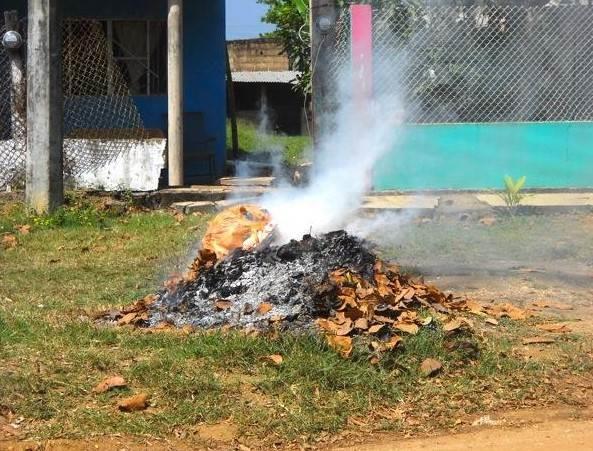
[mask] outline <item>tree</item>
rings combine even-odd
[[[311,89],[310,65],[311,59],[311,45],[309,25],[309,7],[308,0],[258,0],[259,3],[265,4],[269,8],[262,21],[277,26],[276,30],[267,35],[276,38],[282,43],[283,51],[288,57],[291,69],[298,72],[296,89],[306,95],[310,93]]]

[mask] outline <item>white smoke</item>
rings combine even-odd
[[[350,72],[348,73],[340,78],[338,97],[340,102],[334,117],[323,123],[335,123],[334,129],[324,131],[314,152],[314,168],[309,186],[302,188],[292,188],[271,193],[262,200],[263,206],[269,210],[278,228],[279,240],[300,239],[306,233],[320,234],[343,228],[361,205],[364,195],[371,189],[373,169],[381,157],[394,148],[396,140],[396,130],[400,120],[400,102],[396,92],[363,102],[365,108],[360,108],[361,103],[354,101]]]

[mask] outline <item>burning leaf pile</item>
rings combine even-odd
[[[109,316],[121,325],[130,324],[143,327],[215,328],[236,327],[247,329],[309,329],[316,326],[326,334],[329,344],[347,358],[352,352],[352,337],[358,335],[369,336],[371,348],[378,354],[394,349],[402,339],[402,334],[416,334],[423,327],[430,327],[436,317],[442,322],[446,333],[471,327],[471,322],[456,313],[465,312],[485,316],[490,324],[496,324],[496,317],[508,316],[514,319],[524,319],[526,312],[511,305],[485,306],[473,301],[447,295],[438,289],[401,274],[398,267],[381,261],[363,241],[341,230],[316,237],[308,235],[280,246],[269,245],[271,230],[268,217],[253,208],[238,207],[221,215],[212,224],[224,224],[224,234],[212,228],[206,233],[203,249],[184,279],[169,282],[162,291]],[[232,216],[240,215],[239,227],[229,228]],[[223,243],[215,237],[224,237]]]

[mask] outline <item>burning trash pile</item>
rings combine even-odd
[[[282,330],[320,328],[327,336],[328,342],[346,358],[352,351],[352,336],[366,335],[372,338],[371,345],[376,352],[392,350],[401,340],[400,334],[415,334],[433,321],[430,314],[420,315],[421,311],[431,312],[443,321],[445,330],[464,329],[471,324],[468,319],[454,318],[454,312],[469,312],[482,315],[513,316],[512,306],[498,306],[496,312],[473,301],[447,295],[436,288],[401,274],[398,267],[381,261],[362,240],[340,231],[317,236],[306,235],[299,241],[293,240],[286,244],[274,245],[274,228],[269,214],[258,206],[242,205],[224,211],[212,221],[204,238],[202,250],[184,278],[168,282],[163,290],[142,300],[119,312],[109,314],[109,318],[121,325],[131,324],[140,327],[172,327],[266,329],[273,327]]]

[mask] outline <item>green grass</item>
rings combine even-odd
[[[342,430],[354,418],[374,429],[429,431],[452,425],[458,417],[505,406],[554,399],[554,388],[538,383],[555,371],[559,360],[571,371],[590,371],[591,364],[582,341],[569,337],[560,340],[560,356],[549,363],[523,359],[514,353],[515,341],[530,330],[506,321],[496,330],[478,325],[476,335],[446,336],[437,325],[405,340],[403,346],[376,365],[370,363],[367,343],[358,340],[352,360],[343,360],[317,335],[246,336],[240,333],[198,333],[166,332],[156,333],[97,325],[91,318],[92,313],[121,306],[154,291],[168,274],[183,267],[188,258],[187,249],[199,236],[208,218],[189,216],[179,223],[171,214],[163,212],[133,212],[118,216],[106,213],[92,203],[78,200],[65,211],[42,219],[28,215],[20,205],[3,205],[2,224],[5,231],[25,223],[33,224],[31,233],[19,236],[18,247],[0,253],[0,404],[23,418],[27,438],[85,437],[96,434],[138,434],[167,437],[180,430],[192,431],[196,424],[232,420],[246,437],[269,444],[304,439]],[[115,409],[116,400],[138,391],[150,394],[152,406],[145,412],[125,415]],[[130,387],[99,395],[90,392],[104,377],[118,374],[126,379]],[[439,377],[428,379],[419,374],[419,364],[427,357],[440,359],[445,369]],[[278,353],[285,359],[279,367],[266,362],[264,357]],[[479,356],[466,351],[478,345]],[[430,422],[422,416],[430,411]],[[579,359],[571,358],[578,351]]]
[[[311,146],[311,139],[307,136],[290,136],[269,134],[263,135],[259,134],[256,126],[250,122],[245,120],[238,120],[238,126],[239,146],[241,151],[252,154],[264,152],[281,153],[284,164],[293,165],[301,163],[306,159],[306,154]],[[232,145],[232,139],[230,123],[227,123],[227,148],[231,153]]]

